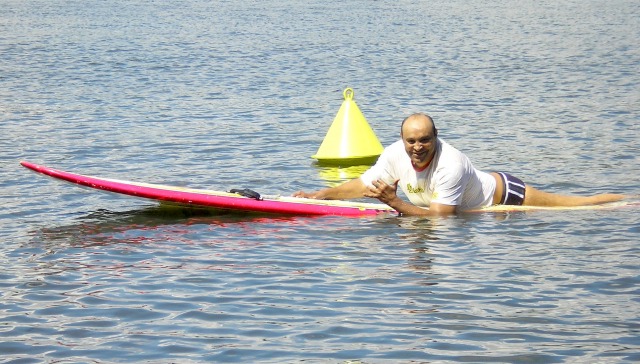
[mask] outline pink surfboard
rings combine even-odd
[[[126,181],[88,176],[67,172],[28,162],[22,160],[21,165],[31,170],[53,178],[93,189],[169,203],[198,207],[245,212],[267,213],[295,215],[325,215],[360,216],[395,213],[393,209],[385,204],[330,200],[318,200],[302,198],[279,196],[246,197],[236,193],[188,188]]]
[[[395,210],[384,204],[334,200],[320,200],[281,196],[262,196],[258,198],[247,197],[236,193],[143,183],[87,176],[63,171],[23,161],[21,165],[36,172],[64,181],[98,190],[153,200],[168,204],[244,212],[296,215],[325,215],[358,216],[385,214],[398,214]],[[637,208],[640,204],[638,200],[627,200],[598,205],[566,207],[510,206],[498,205],[472,210],[466,212],[494,212],[503,213],[523,211],[550,211],[612,209],[624,207],[633,207]]]

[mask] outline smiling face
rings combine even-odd
[[[414,168],[419,169],[423,169],[428,165],[436,151],[437,141],[437,131],[432,119],[428,116],[424,114],[414,114],[405,119],[401,128],[401,137],[407,154],[411,159]]]

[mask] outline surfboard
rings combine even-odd
[[[22,160],[21,165],[31,170],[53,178],[93,189],[168,203],[197,207],[243,212],[267,213],[289,215],[325,215],[360,216],[397,213],[391,208],[385,204],[335,200],[320,200],[282,196],[263,196],[253,191],[246,189],[238,189],[231,192],[208,190],[120,180],[83,175],[55,169]]]
[[[267,196],[248,189],[236,189],[228,192],[128,181],[83,175],[55,169],[22,160],[21,165],[35,172],[57,179],[93,189],[152,200],[167,204],[232,211],[288,215],[324,215],[361,216],[385,214],[398,214],[395,210],[384,204],[337,200],[321,200],[282,196]],[[552,211],[608,209],[624,207],[640,206],[640,201],[621,201],[599,205],[595,205],[571,207],[550,207],[497,205],[470,211],[465,211],[470,213],[485,212]]]

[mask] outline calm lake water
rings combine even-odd
[[[18,166],[22,159],[84,174],[218,190],[243,187],[270,194],[316,189],[351,178],[362,170],[315,166],[312,159],[341,104],[343,89],[353,87],[355,99],[383,145],[397,140],[400,119],[415,111],[432,113],[444,138],[469,155],[479,169],[508,171],[547,191],[580,194],[603,192],[640,194],[640,47],[640,5],[634,0],[452,1],[85,1],[3,0],[0,13],[0,188],[0,363],[191,363],[210,362],[401,363],[466,362],[541,363],[611,363],[640,361],[640,216],[638,207],[599,211],[489,213],[435,220],[386,216],[365,218],[208,215],[159,208],[151,202],[88,191],[38,176]]]

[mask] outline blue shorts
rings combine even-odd
[[[502,205],[522,205],[524,201],[526,188],[525,183],[521,180],[509,174],[501,172],[496,172],[500,175],[504,185],[503,192],[500,203]]]

